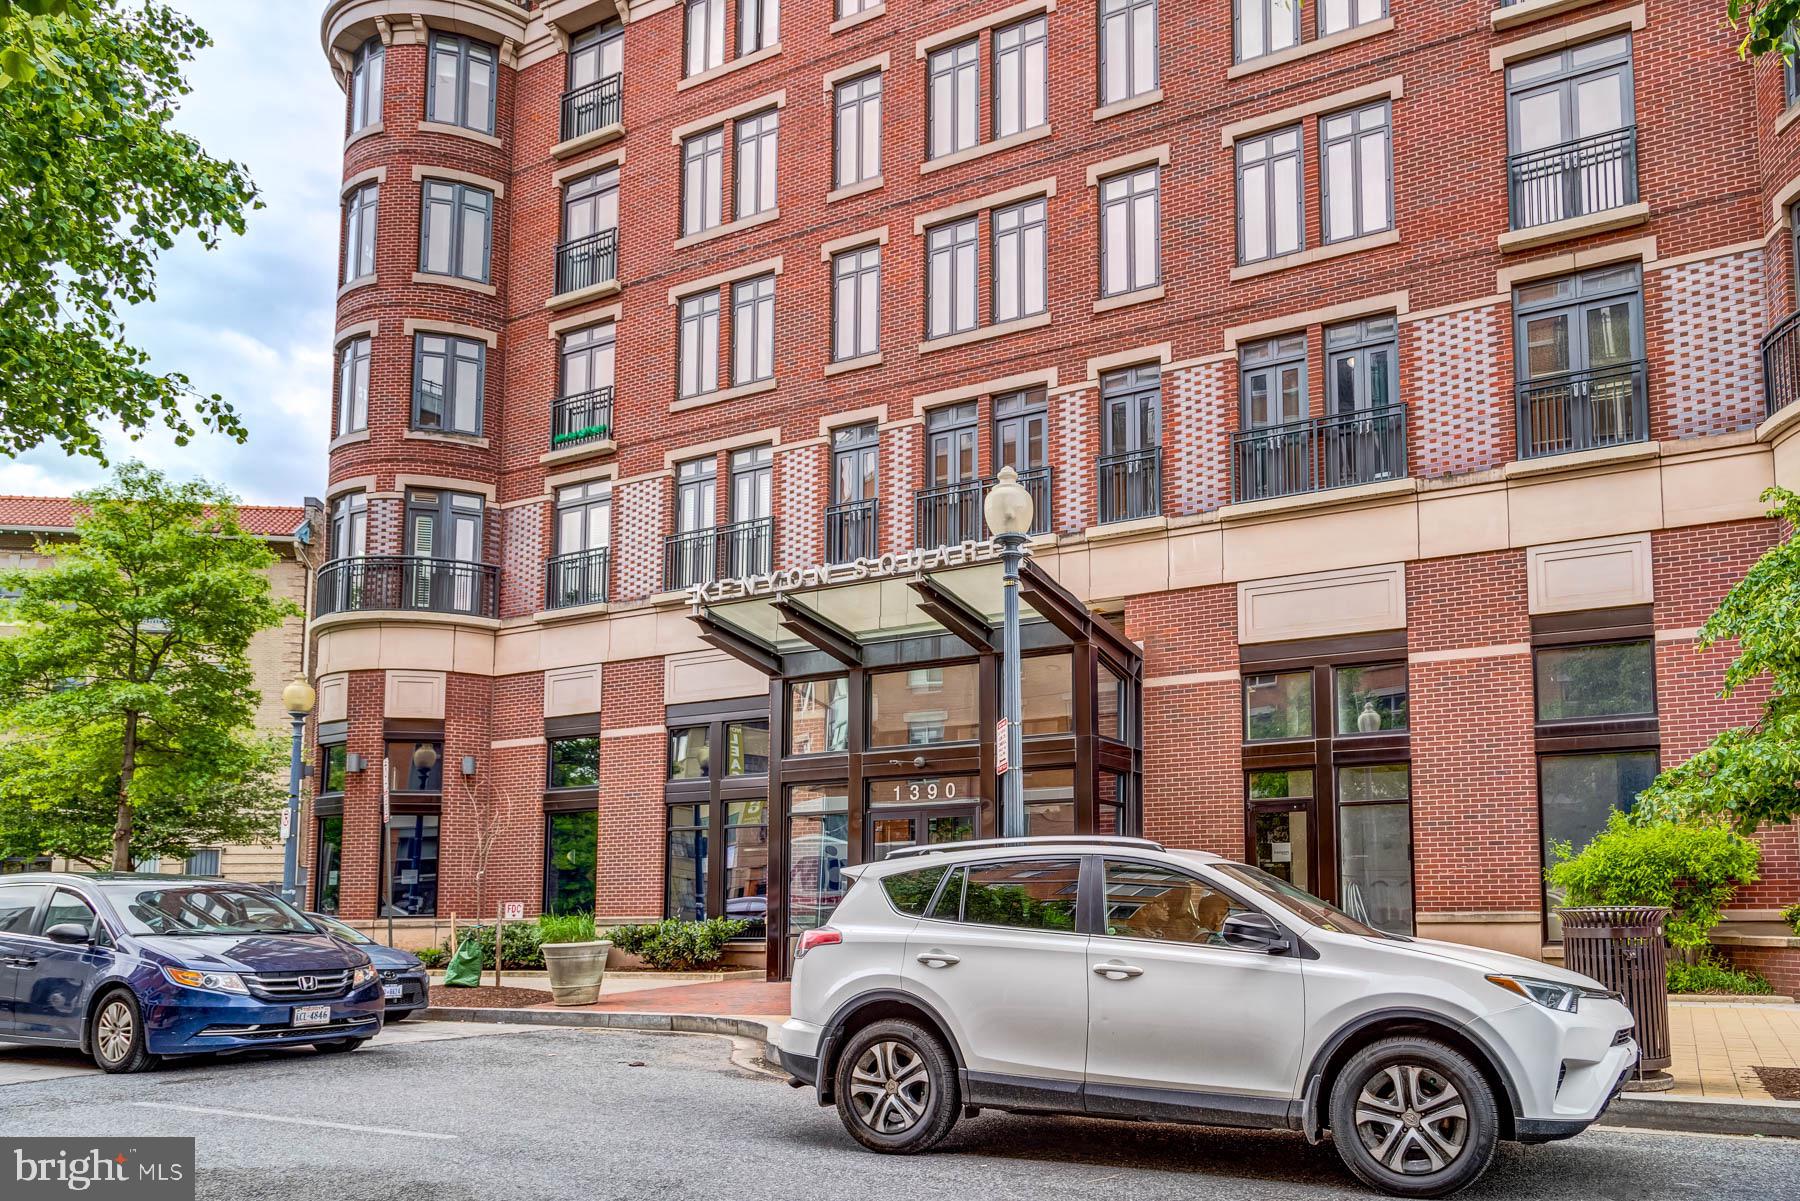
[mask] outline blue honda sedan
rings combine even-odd
[[[32,873],[0,877],[0,1041],[80,1047],[108,1072],[145,1071],[162,1057],[309,1043],[324,1051],[352,1051],[381,1029],[385,1007],[379,974],[366,954],[318,931],[302,914],[263,888],[214,880],[159,875]]]

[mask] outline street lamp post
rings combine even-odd
[[[1016,470],[1009,466],[1001,468],[997,481],[984,500],[984,514],[989,527],[1003,554],[1003,635],[1002,716],[1006,725],[1007,770],[1002,777],[1002,836],[1022,837],[1027,833],[1022,776],[1021,686],[1019,597],[1019,571],[1034,513],[1034,504],[1030,492],[1018,482]]]
[[[315,690],[303,679],[297,678],[282,691],[283,703],[292,720],[292,739],[286,833],[284,838],[283,899],[289,903],[297,905],[297,842],[304,725],[316,699]]]

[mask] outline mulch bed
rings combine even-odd
[[[1776,1100],[1800,1101],[1800,1068],[1773,1067],[1755,1066],[1753,1069],[1761,1081],[1762,1085]]]
[[[437,1007],[519,1009],[550,1003],[552,997],[548,990],[505,986],[449,987],[433,984],[430,989],[430,1006]]]

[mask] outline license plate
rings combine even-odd
[[[400,999],[403,995],[403,987],[399,984],[383,984],[383,995],[386,1000],[391,1000]]]
[[[330,1005],[295,1007],[292,1011],[292,1025],[296,1027],[304,1027],[325,1025],[329,1023],[331,1014]]]

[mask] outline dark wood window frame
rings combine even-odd
[[[729,805],[734,802],[764,801],[769,843],[775,839],[770,774],[725,776],[726,726],[742,722],[763,722],[770,730],[770,764],[775,763],[775,729],[764,697],[722,702],[699,702],[669,707],[666,713],[665,760],[669,740],[678,729],[699,728],[707,729],[708,771],[706,778],[688,780],[666,779],[664,792],[663,845],[661,853],[663,880],[663,912],[668,915],[669,813],[677,805],[703,805],[706,816],[707,849],[705,906],[708,916],[725,915],[725,880]],[[770,851],[769,882],[774,878],[774,857]]]

